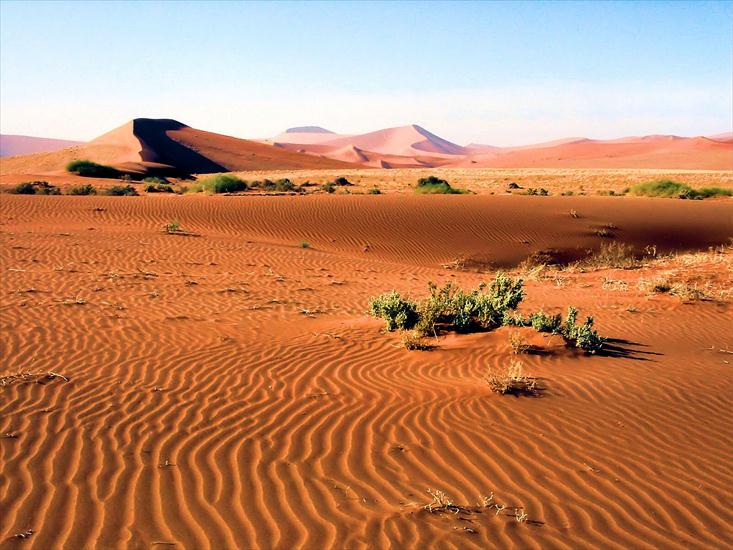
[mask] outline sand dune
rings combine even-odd
[[[51,152],[77,145],[82,142],[68,140],[56,139],[18,135],[0,134],[0,157],[5,157],[43,152]]]
[[[285,143],[308,144],[316,144],[326,142],[341,137],[347,137],[347,136],[335,133],[329,130],[316,126],[300,127],[290,128],[274,137],[263,141],[270,143]]]
[[[174,120],[160,119],[136,119],[87,143],[52,153],[48,153],[3,159],[0,170],[3,174],[56,172],[61,171],[70,160],[81,158],[115,166],[133,172],[156,172],[185,174],[222,172],[240,170],[286,168],[336,168],[350,165],[339,161],[287,151],[257,142],[194,129]]]
[[[527,368],[548,386],[543,399],[522,399],[493,395],[481,380],[486,371],[509,360],[508,331],[443,337],[433,352],[408,352],[364,314],[368,296],[396,287],[414,295],[423,294],[428,280],[474,286],[483,276],[439,267],[461,251],[511,263],[534,248],[595,246],[601,239],[590,235],[597,223],[615,223],[623,240],[674,247],[703,246],[732,232],[729,206],[722,203],[593,198],[475,197],[394,197],[388,196],[290,197],[4,197],[1,202],[1,374],[54,371],[66,378],[36,377],[0,388],[0,463],[5,481],[0,486],[2,548],[36,549],[106,547],[145,548],[434,548],[723,548],[732,538],[733,515],[727,503],[733,476],[729,463],[733,440],[725,427],[733,423],[729,365],[718,349],[730,345],[731,306],[712,303],[682,304],[678,299],[607,290],[599,274],[565,274],[566,283],[528,281],[528,308],[559,311],[571,303],[594,316],[603,333],[616,339],[617,354],[587,358],[565,350],[555,339],[538,338],[548,355],[526,355]],[[429,514],[427,488],[444,490],[457,503],[471,507],[493,490],[496,501],[510,506],[503,513]],[[162,235],[160,226],[173,218],[200,237]],[[603,272],[611,280],[640,277],[638,270]],[[518,524],[512,506],[524,507],[533,523]],[[576,208],[584,217],[570,218],[568,209]]]

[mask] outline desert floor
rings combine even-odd
[[[369,196],[204,197],[0,196],[0,353],[0,511],[0,548],[488,548],[724,548],[732,543],[733,426],[733,253],[722,245],[733,235],[732,202],[600,197],[423,196],[390,194]],[[611,239],[679,254],[651,261],[638,269],[566,270],[528,266],[522,269],[527,297],[520,310],[564,311],[570,304],[595,317],[600,334],[611,338],[606,354],[590,356],[565,348],[559,338],[507,327],[486,333],[440,336],[433,351],[406,351],[397,334],[383,332],[383,322],[366,316],[368,298],[394,288],[416,297],[425,294],[428,281],[472,287],[534,253],[553,249],[575,257],[609,239],[596,232],[610,226]],[[541,350],[518,357],[546,389],[539,399],[493,394],[481,378],[513,358],[507,338],[515,329]],[[671,277],[707,295],[676,296],[650,292],[658,278]],[[443,491],[463,508],[457,513],[429,513],[427,488]],[[188,235],[165,234],[160,228],[176,219]],[[492,495],[506,509],[480,507],[481,497]]]

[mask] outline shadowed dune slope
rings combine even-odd
[[[82,158],[136,172],[162,172],[186,174],[262,169],[336,168],[354,166],[349,163],[288,151],[265,144],[195,129],[174,120],[141,118],[132,121],[85,144],[55,152],[3,159],[0,168],[1,174],[57,172],[62,170],[69,161]]]
[[[425,295],[428,280],[472,288],[488,275],[442,269],[437,264],[466,247],[509,261],[532,247],[598,242],[588,234],[598,223],[616,223],[620,239],[700,246],[730,233],[730,203],[638,199],[499,197],[391,197],[387,195],[289,197],[137,197],[3,196],[0,205],[0,352],[0,376],[52,371],[65,378],[40,375],[0,386],[0,548],[7,550],[110,548],[276,549],[473,548],[531,549],[726,548],[733,538],[733,512],[730,506],[733,394],[729,360],[731,305],[608,290],[600,277],[629,279],[638,271],[562,275],[564,282],[530,280],[522,311],[562,312],[570,304],[593,316],[601,333],[613,339],[613,353],[590,357],[565,349],[556,337],[524,331],[546,354],[521,356],[528,372],[547,388],[539,400],[492,394],[482,378],[511,359],[507,327],[488,333],[440,336],[433,352],[409,352],[399,345],[399,335],[382,333],[383,322],[365,316],[368,297],[394,288],[413,296]],[[468,512],[429,514],[427,488],[443,490]],[[163,234],[160,226],[173,218],[199,237]],[[479,508],[480,497],[492,494],[504,511]],[[518,510],[526,511],[529,522],[517,523]],[[584,217],[570,218],[568,209],[575,208]]]

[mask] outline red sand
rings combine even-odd
[[[418,297],[429,280],[473,286],[488,275],[441,269],[440,264],[462,254],[511,263],[535,249],[596,247],[604,239],[591,235],[597,224],[613,223],[622,241],[670,248],[705,246],[733,234],[729,203],[580,197],[384,196],[230,197],[30,197],[4,195],[0,203],[1,374],[52,371],[66,377],[0,385],[1,548],[34,548],[387,548],[725,548],[733,538],[733,513],[730,507],[733,395],[729,350],[733,349],[731,304],[680,302],[677,298],[607,290],[606,281],[640,276],[621,270],[571,275],[574,281],[527,281],[527,309],[564,310],[570,303],[595,316],[600,332],[614,339],[615,353],[590,358],[565,349],[557,339],[526,333],[546,354],[521,356],[531,374],[540,377],[548,389],[540,400],[493,395],[480,378],[511,358],[506,327],[490,333],[441,337],[434,352],[410,352],[398,346],[399,336],[381,333],[382,323],[365,315],[367,297],[395,288]],[[426,488],[441,489],[467,508],[492,491],[505,512],[431,514],[421,507],[430,501]],[[174,218],[197,236],[164,235],[160,227]],[[513,506],[525,509],[531,522],[519,524]]]

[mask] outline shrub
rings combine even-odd
[[[135,188],[130,185],[123,186],[117,185],[106,189],[103,192],[104,195],[115,196],[138,196],[138,193]]]
[[[330,194],[335,192],[335,186],[333,182],[329,182],[321,186],[321,190],[322,190]]]
[[[247,182],[234,175],[228,174],[218,174],[216,175],[207,177],[201,180],[196,188],[208,193],[218,194],[221,193],[230,193],[244,191],[248,188]]]
[[[541,311],[530,314],[528,321],[530,325],[538,332],[544,332],[555,333],[559,331],[562,321],[560,314],[553,315],[549,315]]]
[[[521,189],[521,187],[515,182],[511,182],[508,186],[507,188],[508,190]]]
[[[163,178],[152,176],[148,177],[146,177],[141,181],[144,183],[160,185],[170,185],[170,182]]]
[[[333,180],[333,184],[339,186],[350,186],[353,184],[344,177],[338,177]]]
[[[561,335],[568,345],[582,349],[592,354],[601,350],[604,342],[604,338],[600,336],[597,331],[593,329],[593,317],[588,316],[582,325],[577,325],[577,317],[578,311],[575,307],[569,306],[566,318],[561,328]]]
[[[96,195],[97,191],[95,187],[89,184],[81,185],[72,187],[67,190],[66,194],[71,195]]]
[[[150,184],[145,187],[144,190],[147,193],[174,193],[174,189],[168,184]]]
[[[163,230],[164,232],[169,234],[173,234],[177,233],[181,231],[181,227],[180,223],[176,220],[173,220],[163,226]]]
[[[369,300],[369,307],[371,315],[386,320],[386,330],[391,331],[397,329],[413,329],[418,319],[416,303],[401,298],[400,294],[395,291],[391,291]]]
[[[445,180],[436,177],[431,175],[426,178],[420,178],[414,191],[419,194],[463,194],[467,193],[467,190],[454,188]]]
[[[509,334],[508,340],[513,353],[515,354],[519,354],[527,352],[530,348],[523,336],[519,332],[515,331]]]
[[[34,194],[43,195],[60,195],[60,191],[59,187],[52,185],[45,181],[33,181],[31,182],[23,182],[16,186],[11,192],[15,194],[36,195]]]
[[[69,172],[76,173],[80,176],[87,177],[110,178],[117,178],[121,176],[121,172],[113,167],[99,164],[88,160],[75,160],[67,163],[66,170]]]
[[[311,247],[311,244],[307,241],[301,241],[299,244],[300,248],[306,249]]]
[[[284,192],[297,191],[298,189],[296,185],[292,183],[289,179],[285,178],[276,181],[274,185],[274,190],[278,192]]]
[[[381,194],[381,190],[376,186],[370,189],[369,189],[367,193],[373,195],[377,195]]]
[[[719,196],[733,196],[733,190],[716,187],[708,187],[697,190],[685,184],[671,180],[664,179],[635,185],[629,190],[632,194],[640,196],[691,199],[701,199]]]
[[[432,345],[425,342],[421,334],[416,331],[410,331],[404,333],[401,339],[401,343],[404,348],[411,351],[415,350],[422,351],[428,351],[433,349]]]

